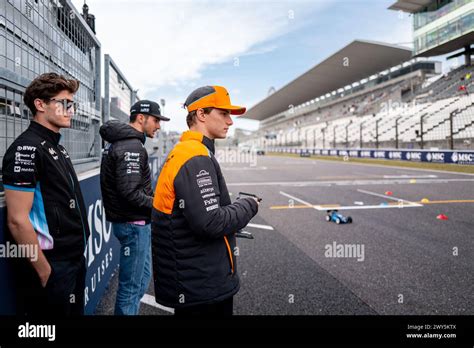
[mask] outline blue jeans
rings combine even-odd
[[[151,225],[149,224],[143,226],[127,223],[112,223],[112,230],[114,234],[120,242],[121,246],[120,257],[119,282],[115,307],[115,315],[137,315],[140,307],[140,301],[148,288],[151,278]]]

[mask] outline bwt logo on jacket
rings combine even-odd
[[[17,149],[17,151],[29,151],[33,152],[36,151],[36,147],[34,146],[18,146]]]

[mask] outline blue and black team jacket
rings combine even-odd
[[[156,301],[164,305],[176,308],[222,301],[236,294],[239,289],[239,280],[234,252],[236,245],[235,233],[248,224],[258,211],[258,204],[252,198],[244,198],[232,203],[219,165],[214,156],[214,142],[198,132],[186,131],[182,136],[179,142],[169,154],[160,174],[156,187],[152,215],[152,247],[154,280]]]
[[[32,121],[27,129],[13,142],[4,155],[2,168],[4,189],[34,192],[34,201],[29,218],[37,234],[40,246],[48,260],[62,260],[80,257],[84,252],[90,232],[87,220],[87,213],[77,177],[68,153],[64,147],[59,144],[61,134],[52,131],[36,122]]]

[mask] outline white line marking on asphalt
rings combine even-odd
[[[228,183],[227,186],[324,186],[328,187],[333,185],[340,186],[351,186],[374,185],[406,184],[414,185],[410,181],[413,179],[392,179],[370,180],[362,180],[356,180],[348,181],[344,180],[338,181],[305,181],[283,182],[244,182]],[[456,182],[474,182],[474,179],[440,179],[418,179],[416,184],[432,184]]]
[[[401,209],[399,208],[420,207],[424,205],[404,200],[398,198],[381,195],[367,191],[362,190],[362,192],[372,194],[379,196],[383,196],[397,201],[402,204],[396,205],[383,205],[385,204],[377,205],[355,206],[340,206],[334,205],[333,207],[327,205],[323,206],[319,205],[313,205],[303,200],[282,191],[279,192],[280,194],[301,203],[318,211],[339,210],[356,210],[379,209],[389,209],[394,208]],[[403,203],[409,203],[406,205]]]
[[[145,294],[141,300],[141,302],[154,307],[170,313],[174,314],[174,309],[172,308],[166,307],[161,305],[157,303],[156,302],[154,297],[148,294]]]
[[[294,200],[301,203],[305,205],[313,208],[315,209],[317,208],[313,205],[307,202],[289,194],[282,191],[278,192],[282,195]]]
[[[383,195],[385,194],[380,194],[373,192],[360,189],[359,189],[356,191],[363,193],[371,195],[388,199],[392,200],[397,201],[400,203],[400,206],[404,205],[404,203],[408,203],[409,205],[422,206],[424,206],[421,204],[412,202],[399,198],[393,196]]]
[[[388,179],[404,179],[411,178],[409,179],[424,178],[436,178],[439,176],[435,175],[409,175],[403,174],[405,175],[383,175],[383,178]]]
[[[251,227],[261,229],[269,230],[273,230],[275,229],[271,226],[267,225],[254,224],[250,223],[245,227]]]
[[[403,207],[404,208],[410,208],[423,207],[423,205],[405,205],[401,206],[397,205],[368,205],[366,206],[336,206],[332,208],[326,207],[314,206],[315,209],[320,211],[335,210],[356,210],[377,209],[392,209],[394,208],[399,209]]]
[[[221,167],[222,170],[227,171],[231,171],[248,170],[267,170],[268,168],[263,166],[261,167]]]

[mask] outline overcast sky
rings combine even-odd
[[[374,40],[411,47],[412,35],[412,20],[408,15],[387,9],[395,0],[241,0],[237,1],[225,0],[87,0],[91,13],[95,15],[97,36],[102,45],[102,53],[110,54],[134,88],[138,88],[140,99],[166,100],[165,112],[172,120],[166,124],[166,130],[184,131],[187,127],[185,121],[186,111],[181,107],[188,94],[198,87],[204,85],[222,85],[228,89],[233,103],[250,107],[266,97],[270,87],[280,88],[292,80],[355,39]],[[237,119],[234,127],[255,129],[258,124],[254,121]],[[72,0],[80,12],[85,0]]]

